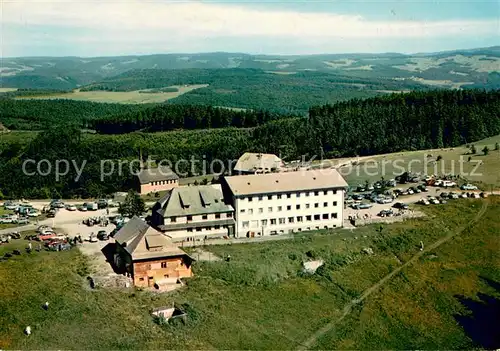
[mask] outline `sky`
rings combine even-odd
[[[228,0],[213,1],[195,0],[82,0],[1,0],[1,57],[38,56],[79,56],[83,57],[180,53],[214,52],[218,51],[263,54],[379,53],[384,52],[417,53],[482,47],[500,45],[500,0],[457,0],[453,1],[407,0],[386,1],[374,0],[317,0],[287,1],[253,0],[242,1]]]

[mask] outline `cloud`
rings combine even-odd
[[[277,10],[260,10],[241,6],[196,2],[154,2],[133,0],[123,1],[111,0],[99,1],[95,0],[77,1],[62,0],[48,1],[23,1],[15,0],[11,2],[3,0],[3,24],[34,25],[50,25],[96,29],[111,33],[122,31],[154,36],[177,35],[187,38],[198,37],[250,37],[255,36],[301,38],[314,37],[335,38],[422,38],[439,36],[499,34],[499,20],[456,20],[427,22],[421,21],[371,21],[359,15],[340,15],[328,13],[306,13]]]
[[[111,55],[177,52],[224,51],[259,53],[301,53],[399,51],[406,52],[417,50],[453,49],[446,44],[463,46],[454,39],[468,40],[468,44],[477,42],[478,38],[493,38],[499,34],[499,20],[452,20],[430,21],[373,20],[357,14],[347,15],[317,12],[303,12],[261,7],[257,8],[235,3],[209,3],[200,1],[148,0],[28,0],[1,0],[2,4],[2,55],[7,56],[46,55]]]

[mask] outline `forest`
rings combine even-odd
[[[14,133],[0,143],[0,196],[7,198],[95,197],[126,189],[132,185],[133,178],[130,173],[115,174],[101,181],[100,176],[101,160],[135,160],[141,155],[155,159],[166,159],[174,163],[179,160],[195,158],[209,163],[213,160],[234,160],[247,151],[269,152],[279,154],[287,161],[298,159],[301,155],[330,157],[364,155],[431,148],[451,147],[500,134],[500,91],[464,90],[417,92],[377,97],[365,100],[355,100],[310,108],[309,118],[288,118],[273,120],[253,128],[227,128],[196,130],[180,130],[156,133],[137,132],[117,135],[83,134],[77,127],[62,125],[52,127],[31,138],[22,137],[16,138]],[[46,159],[53,163],[59,159],[75,160],[78,164],[86,160],[84,171],[79,181],[75,181],[76,172],[72,170],[57,182],[54,176],[24,175],[22,169],[23,162],[28,159],[38,160]],[[192,170],[189,164],[183,164],[179,171],[192,175],[203,167],[200,161]]]
[[[102,103],[64,99],[51,100],[37,99],[13,99],[8,96],[0,97],[0,122],[6,127],[11,130],[41,130],[59,124],[69,124],[81,128],[88,128],[90,121],[105,116],[109,116],[146,109],[151,106],[145,104],[139,105],[111,103]],[[18,93],[22,93],[30,94],[34,92],[30,90],[26,90]]]
[[[161,105],[150,108],[131,112],[124,115],[119,114],[92,120],[89,123],[91,129],[103,134],[122,134],[136,131],[151,132],[168,131],[176,129],[200,129],[234,127],[242,128],[255,127],[274,120],[285,118],[297,117],[297,116],[277,114],[265,111],[237,111],[226,108],[220,108],[208,106],[178,105]]]

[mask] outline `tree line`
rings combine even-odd
[[[123,115],[115,115],[103,117],[90,121],[90,126],[99,133],[108,134],[121,134],[133,132],[139,130],[149,132],[169,131],[176,129],[201,129],[235,127],[242,128],[255,127],[277,119],[295,117],[297,116],[282,115],[265,111],[236,111],[231,109],[206,106],[182,105],[160,105],[147,109],[129,112]]]
[[[133,160],[141,156],[159,160],[167,159],[174,164],[179,160],[189,160],[193,158],[199,161],[191,169],[191,164],[183,163],[178,170],[189,175],[203,171],[203,159],[208,165],[213,160],[235,160],[246,151],[277,153],[287,161],[297,159],[302,155],[330,157],[366,155],[407,150],[449,147],[472,143],[484,138],[500,134],[500,91],[457,90],[449,91],[416,92],[379,97],[365,100],[356,100],[311,108],[309,117],[288,118],[269,121],[254,128],[228,128],[193,130],[180,130],[157,133],[136,132],[117,135],[81,134],[80,129],[65,125],[56,126],[39,133],[30,139],[11,133],[0,142],[0,196],[7,198],[95,197],[130,188],[135,182],[130,172],[115,173],[101,181],[101,160]],[[52,175],[46,176],[38,175],[26,176],[22,170],[23,162],[28,159],[38,161],[45,159],[52,163],[59,159],[73,160],[79,164],[87,162],[81,175],[76,181],[76,171],[71,169],[67,175],[58,180]],[[221,166],[216,164],[212,171],[218,172]]]

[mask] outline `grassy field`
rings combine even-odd
[[[178,88],[178,92],[158,92],[152,93],[139,90],[127,92],[94,91],[81,91],[77,89],[71,93],[38,96],[20,97],[17,99],[69,99],[86,101],[116,103],[133,104],[156,103],[160,103],[177,97],[190,91],[209,86],[206,84],[198,84],[200,85],[178,86],[172,86],[172,88]]]
[[[427,245],[469,223],[486,201],[488,206],[482,220],[473,228],[464,232],[406,269],[360,305],[331,332],[322,335],[312,347],[324,349],[351,349],[428,348],[451,349],[481,346],[480,339],[472,336],[456,322],[458,317],[467,313],[456,294],[475,299],[479,291],[498,298],[500,291],[494,291],[481,277],[500,282],[499,231],[500,198],[490,197],[485,200],[464,199],[451,202],[445,207],[426,207],[428,218],[390,225],[362,227],[352,233],[343,229],[298,235],[292,240],[206,248],[219,256],[231,255],[231,262],[198,262],[195,266],[195,278],[190,280],[185,288],[170,294],[153,294],[143,291],[89,290],[85,278],[91,269],[86,260],[78,251],[25,254],[0,263],[0,310],[0,348],[7,349],[236,349],[289,349],[298,347],[321,327],[340,316],[344,305],[418,252],[421,239]],[[187,324],[161,327],[152,322],[147,312],[152,308],[172,304],[183,304],[189,315]],[[314,276],[301,274],[301,262],[313,258],[322,258],[326,263]],[[359,252],[366,247],[372,247],[375,255],[364,255]],[[27,338],[22,332],[28,324],[32,327],[33,334]],[[40,308],[45,301],[51,302],[49,312]],[[27,245],[19,242],[9,245]]]
[[[393,178],[406,170],[414,172],[423,172],[427,174],[460,174],[464,181],[475,183],[486,190],[492,188],[500,188],[500,150],[494,150],[495,143],[500,143],[500,135],[473,143],[478,151],[475,155],[469,154],[470,150],[465,145],[453,148],[416,151],[396,153],[363,158],[357,166],[340,168],[340,170],[350,185],[362,184],[366,180],[372,181],[379,180],[383,175],[385,179]],[[482,150],[487,145],[490,151],[487,156],[483,155]],[[443,159],[436,161],[438,156]],[[467,161],[471,156],[471,162]]]

